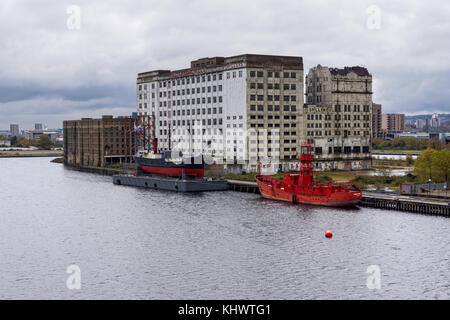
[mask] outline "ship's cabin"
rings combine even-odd
[[[299,174],[285,174],[284,179],[284,183],[288,184],[289,185],[298,185],[299,181]]]
[[[137,155],[143,157],[143,158],[152,159],[161,159],[162,157],[162,155],[160,154],[156,154],[152,151],[146,150],[141,150],[139,151],[138,151]]]
[[[314,184],[314,180],[312,175],[292,174],[286,174],[284,177],[284,183],[291,185],[298,185],[305,186],[309,185]]]

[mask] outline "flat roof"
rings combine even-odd
[[[268,55],[258,54],[242,54],[240,55],[225,57],[206,57],[191,61],[191,67],[172,71],[168,70],[156,70],[139,73],[138,72],[137,83],[141,83],[150,81],[156,78],[176,78],[226,70],[236,69],[244,67],[265,68],[273,66],[284,67],[295,70],[303,70],[303,58],[299,56]]]

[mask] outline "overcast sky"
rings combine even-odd
[[[19,123],[22,129],[30,128],[35,122],[41,122],[50,127],[62,127],[62,120],[98,116],[102,114],[127,115],[136,110],[135,84],[137,73],[154,69],[179,69],[188,67],[191,60],[208,56],[227,56],[250,53],[303,56],[306,75],[309,68],[318,64],[336,67],[359,65],[367,67],[374,80],[374,102],[383,104],[383,112],[404,112],[410,114],[429,112],[450,112],[450,1],[361,1],[241,0],[140,1],[98,0],[94,1],[76,0],[0,0],[0,129],[8,129],[10,123]],[[81,9],[79,28],[76,12],[69,9],[72,4]]]

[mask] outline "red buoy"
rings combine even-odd
[[[332,232],[329,230],[328,229],[325,233],[325,237],[330,238],[333,236]]]

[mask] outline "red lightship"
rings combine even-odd
[[[314,178],[313,165],[314,157],[312,153],[312,147],[309,143],[301,145],[300,165],[300,169],[299,173],[289,174],[285,174],[283,182],[269,176],[258,174],[255,176],[260,192],[265,198],[305,204],[342,207],[355,205],[362,199],[362,193],[354,184],[334,184],[331,180],[325,185],[317,182]]]

